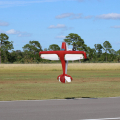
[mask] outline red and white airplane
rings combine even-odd
[[[40,50],[39,55],[42,59],[55,60],[61,60],[62,67],[63,71],[63,74],[59,75],[57,78],[60,82],[64,83],[66,82],[70,82],[74,79],[69,75],[67,75],[67,69],[68,61],[71,60],[72,60],[87,59],[86,52],[82,51],[69,51],[67,47],[67,44],[64,42],[62,42],[62,45],[60,51],[41,51]]]

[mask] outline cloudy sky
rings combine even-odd
[[[49,45],[53,44],[57,44],[61,47],[61,43],[65,37],[66,36],[70,33],[75,33],[79,35],[89,47],[94,48],[94,44],[103,44],[103,42],[107,40],[108,41],[112,44],[112,48],[115,50],[119,50],[120,48],[120,0],[10,0],[8,1],[4,0],[0,0],[0,33],[5,33],[9,36],[9,40],[14,42],[14,50],[24,50],[21,48],[31,40],[34,40],[39,41],[42,46],[43,49],[49,47]]]

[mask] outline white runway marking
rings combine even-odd
[[[83,120],[120,120],[120,117],[116,117],[118,118],[105,118],[93,119],[80,119]]]

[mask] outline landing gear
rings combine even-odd
[[[74,79],[69,75],[65,74],[65,76],[63,73],[62,75],[60,75],[56,78],[61,82],[63,83],[70,82]]]

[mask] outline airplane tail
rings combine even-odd
[[[62,42],[61,50],[67,51],[68,49],[68,47],[66,43],[64,42]]]

